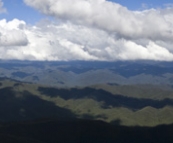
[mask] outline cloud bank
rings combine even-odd
[[[129,11],[127,8],[115,3],[103,0],[25,0],[26,4],[33,7],[43,13],[47,15],[53,16],[58,19],[67,20],[77,24],[88,25],[105,30],[108,32],[114,33],[120,37],[125,37],[130,39],[143,38],[148,38],[154,40],[173,39],[173,21],[170,20],[173,16],[173,9],[157,10],[153,9],[140,12]]]
[[[131,11],[124,7],[116,3],[103,0],[23,0],[27,5],[32,7],[46,15],[54,17],[53,21],[42,21],[36,25],[28,25],[24,21],[16,19],[7,22],[6,20],[0,20],[0,47],[1,59],[40,60],[102,60],[106,61],[123,60],[150,60],[173,61],[173,7],[169,6],[162,9],[149,9],[142,11]]]

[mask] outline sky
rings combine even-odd
[[[30,60],[53,61],[87,60],[102,61],[133,60],[144,60],[167,61],[173,61],[173,0],[144,0],[127,0],[76,0],[0,0],[0,59],[13,60]]]

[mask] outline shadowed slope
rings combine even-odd
[[[21,92],[15,92],[11,87],[8,87],[0,89],[0,120],[3,121],[15,121],[32,119],[41,118],[53,117],[62,119],[75,117],[74,116],[69,110],[61,108],[57,106],[53,103],[48,101],[43,100],[27,91]]]
[[[48,88],[43,87],[39,87],[38,89],[42,95],[43,94],[52,97],[58,97],[58,96],[66,100],[71,99],[75,99],[90,98],[100,102],[104,102],[103,108],[108,108],[109,106],[118,107],[125,107],[134,110],[138,110],[143,108],[147,106],[150,106],[156,108],[162,108],[167,105],[173,106],[173,100],[171,99],[158,100],[146,99],[140,99],[131,97],[127,97],[122,95],[114,95],[108,92],[101,89],[86,88],[80,89],[75,88],[69,89]]]
[[[172,134],[173,130],[173,125],[161,126],[156,127],[152,128],[146,127],[136,127],[114,126],[101,121],[82,120],[62,121],[55,120],[43,121],[42,120],[36,122],[20,123],[1,125],[0,130],[0,141],[6,140],[6,143],[11,143],[8,139],[15,139],[22,140],[26,139],[28,143],[29,141],[33,143],[66,143],[172,143],[173,138]],[[4,138],[2,139],[2,135],[9,138]]]

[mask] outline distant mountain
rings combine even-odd
[[[60,62],[56,62],[22,61],[0,61],[0,77],[7,77],[12,79],[19,80],[25,82],[29,82],[48,85],[63,87],[87,86],[98,84],[130,85],[135,84],[146,84],[161,85],[165,85],[169,87],[173,87],[173,66],[172,62],[164,62],[142,61],[124,61],[110,62],[88,61],[82,61]]]
[[[129,142],[136,143],[172,143],[173,121],[173,64],[169,62],[135,61],[127,62],[123,61],[113,62],[99,62],[93,61],[89,62],[83,61],[59,62],[17,61],[0,61],[0,142],[7,143],[15,142],[20,143],[54,143],[58,142],[69,143],[98,143],[102,142],[111,143],[125,143]]]

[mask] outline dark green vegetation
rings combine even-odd
[[[150,98],[147,98],[151,93],[150,89],[153,89],[153,87],[147,86],[143,87],[143,91],[146,95],[146,97],[142,98],[139,96],[130,96],[130,91],[127,86],[126,88],[129,94],[121,94],[125,91],[124,86],[116,86],[113,91],[109,92],[112,88],[112,85],[100,86],[80,88],[62,88],[42,86],[35,84],[28,83],[24,83],[7,79],[1,79],[0,94],[0,115],[1,113],[0,120],[3,121],[22,121],[34,119],[47,118],[69,119],[73,119],[78,118],[83,119],[102,120],[110,123],[115,124],[118,119],[118,124],[132,126],[138,125],[141,126],[154,126],[162,124],[169,124],[173,123],[173,99],[171,97],[173,90],[169,89],[162,89],[155,86],[155,91],[159,90],[160,94],[157,98],[150,96]],[[141,87],[133,86],[137,89]],[[107,90],[103,89],[104,86]]]
[[[111,125],[101,121],[81,120],[62,121],[60,120],[38,120],[34,121],[19,123],[1,124],[0,131],[0,142],[7,143],[172,143],[173,139],[172,133],[173,131],[173,125],[164,125],[152,128],[146,127],[128,127],[116,125]]]
[[[27,91],[20,92],[16,92],[12,87],[8,87],[0,89],[0,116],[1,114],[0,120],[3,121],[17,121],[24,120],[37,119],[47,117],[53,118],[54,117],[64,119],[68,118],[73,116],[71,112],[69,110],[61,108],[57,106],[56,106],[52,103],[45,100],[43,100],[40,98]]]
[[[103,106],[102,107],[106,109],[110,108],[110,106],[113,107],[124,107],[133,110],[138,110],[143,108],[147,106],[150,106],[157,109],[162,108],[168,105],[169,106],[173,106],[173,100],[167,98],[163,100],[144,99],[141,98],[141,99],[131,97],[127,97],[122,95],[114,95],[108,92],[101,89],[85,88],[79,89],[75,88],[69,89],[48,88],[43,87],[39,87],[38,90],[42,94],[49,96],[52,98],[59,97],[65,100],[69,100],[71,99],[75,100],[82,99],[92,99],[95,101],[99,102],[103,102]]]
[[[31,62],[27,61],[23,62],[17,61],[0,61],[0,142],[7,143],[13,142],[22,143],[54,143],[58,142],[67,143],[95,143],[99,142],[114,143],[125,143],[129,142],[136,143],[172,143],[173,119],[173,63],[149,62],[109,62],[84,62],[80,61],[76,62]]]

